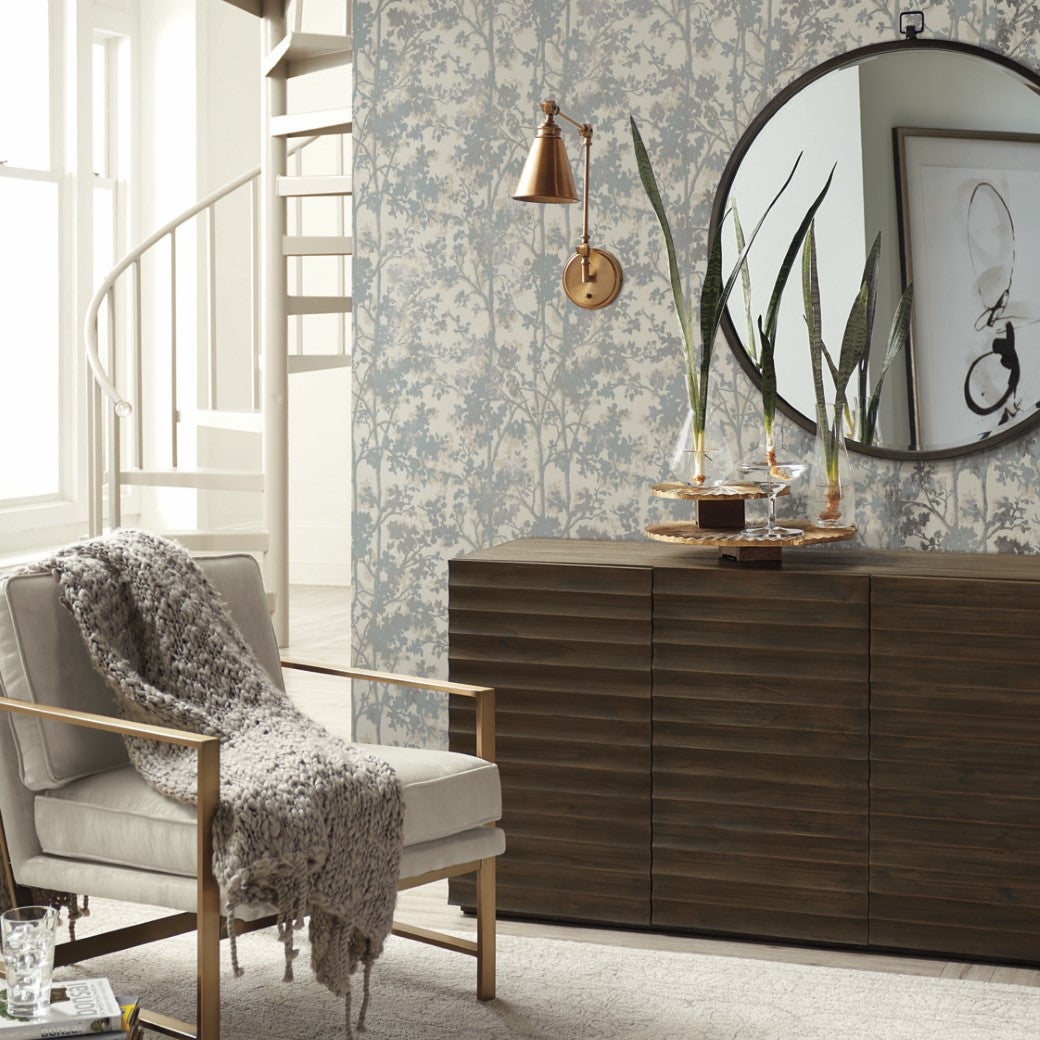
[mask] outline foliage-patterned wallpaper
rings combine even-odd
[[[699,284],[712,198],[731,149],[755,114],[784,85],[831,55],[895,36],[900,6],[871,0],[421,0],[355,0],[353,632],[357,664],[444,676],[447,653],[447,560],[521,535],[634,539],[659,512],[646,487],[665,475],[665,459],[685,410],[680,347],[658,228],[637,177],[627,122],[635,113],[665,193],[683,269]],[[1028,552],[1040,551],[1038,440],[1034,434],[1010,446],[947,463],[900,463],[856,458],[862,541],[870,547]],[[617,254],[626,272],[621,297],[602,312],[581,312],[563,297],[558,278],[580,230],[580,207],[520,205],[510,199],[545,96],[557,97],[566,113],[594,123],[592,242]],[[1035,68],[1040,62],[1040,10],[1033,0],[950,0],[925,8],[929,34],[989,46]],[[444,746],[446,704],[406,690],[357,687],[354,706],[357,739]],[[757,394],[720,340],[712,377],[726,421],[737,425]],[[581,152],[573,133],[566,140],[573,161]],[[788,438],[805,436],[785,420]]]

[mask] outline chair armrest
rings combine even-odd
[[[347,678],[378,682],[427,690],[472,698],[476,703],[476,755],[492,763],[495,759],[495,690],[491,687],[467,685],[441,680],[345,667],[322,662],[303,661],[284,657],[280,663],[285,668]]]
[[[220,787],[220,739],[214,736],[198,734],[187,731],[124,720],[70,709],[32,703],[0,696],[0,710],[122,735],[139,737],[194,748],[197,754],[197,849],[200,884],[197,911],[201,921],[202,912],[219,913],[219,890],[210,872],[201,866],[212,862],[212,824],[218,804]],[[2,858],[8,859],[5,840]]]
[[[124,736],[135,736],[167,743],[199,748],[212,743],[219,745],[219,738],[151,724],[133,722],[112,717],[24,701],[0,696],[0,710],[42,718],[82,727],[115,733]]]

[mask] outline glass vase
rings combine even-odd
[[[817,429],[811,461],[808,491],[809,520],[816,526],[826,528],[848,528],[856,525],[855,476],[846,445],[846,439],[855,429],[854,416],[844,402],[827,402],[824,415],[818,417]]]
[[[673,479],[693,487],[711,488],[727,482],[734,477],[736,460],[729,440],[725,434],[721,411],[709,408],[703,432],[695,430],[694,411],[689,408],[682,427],[673,449],[670,468]]]

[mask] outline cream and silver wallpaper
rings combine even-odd
[[[708,0],[358,0],[355,4],[355,137],[353,631],[356,663],[443,676],[447,666],[447,560],[521,535],[637,539],[646,521],[660,515],[646,488],[666,473],[666,457],[685,409],[680,350],[659,230],[638,179],[627,121],[635,113],[666,196],[683,268],[699,283],[712,198],[729,153],[752,118],[775,92],[817,63],[851,48],[895,37],[900,6],[865,0]],[[1036,435],[952,462],[927,463],[856,459],[863,543],[873,547],[1031,553],[1040,550],[1040,463]],[[619,257],[627,279],[618,301],[601,312],[581,312],[563,297],[558,278],[580,230],[580,207],[522,205],[510,199],[545,96],[556,96],[565,112],[594,124],[591,240]],[[1040,8],[1031,0],[952,0],[925,8],[928,32],[999,50],[1034,68],[1040,65]],[[375,686],[354,691],[357,739],[426,745],[445,744],[447,714],[443,699]],[[713,375],[719,406],[734,425],[757,395],[720,340]],[[575,133],[566,140],[573,161],[581,152]],[[789,439],[805,436],[786,423]]]

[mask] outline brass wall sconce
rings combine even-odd
[[[588,228],[590,153],[593,130],[590,124],[577,122],[561,112],[554,99],[546,99],[540,106],[547,119],[537,129],[535,139],[520,177],[514,199],[523,202],[548,203],[573,203],[579,201],[559,126],[553,120],[557,116],[575,126],[584,140],[585,164],[583,191],[583,219],[581,241],[563,271],[563,288],[573,303],[582,308],[597,309],[609,305],[617,296],[622,286],[622,269],[617,259],[607,251],[589,246]]]

